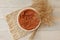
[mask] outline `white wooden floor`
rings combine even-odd
[[[5,15],[17,10],[27,6],[31,5],[31,0],[0,0],[0,40],[12,40],[12,38],[8,28],[8,25],[4,17],[5,17]],[[60,40],[60,21],[59,19],[56,23],[56,25],[52,27],[46,28],[42,28],[41,31],[36,34],[35,40],[38,40],[36,39],[41,40]],[[49,0],[49,2],[54,8],[54,13],[53,11],[54,15],[55,15],[60,18],[60,0]],[[28,40],[28,37],[24,37],[26,38],[22,38],[21,40]]]

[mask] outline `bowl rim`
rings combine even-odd
[[[36,12],[38,13],[37,10],[31,7],[26,7],[28,8],[24,8],[19,11],[17,17],[17,23],[19,27],[20,28],[25,31],[33,31],[37,29],[40,25],[41,23],[41,18],[40,21],[36,28],[29,30],[25,29],[22,27],[21,26],[18,21],[18,18],[22,11],[29,9],[31,9]]]

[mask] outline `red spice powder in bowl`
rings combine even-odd
[[[26,9],[22,9],[18,14],[17,21],[20,28],[27,31],[31,31],[36,30],[39,26],[41,22],[41,20],[39,18],[38,13],[35,9],[31,8],[24,8]]]

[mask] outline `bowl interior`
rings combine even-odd
[[[31,8],[27,8],[23,9],[18,13],[17,20],[19,27],[23,30],[27,31],[31,31],[36,30],[39,26],[41,22],[40,18],[39,17],[38,13],[35,9]]]

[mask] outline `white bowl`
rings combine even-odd
[[[38,13],[36,9],[29,7],[25,8],[22,8],[24,9],[20,10],[17,16],[17,23],[19,27],[20,28],[25,31],[33,31],[37,29],[40,25],[41,23],[41,18],[40,21],[36,28],[35,28],[31,30],[27,30],[21,27],[21,26],[18,21],[18,18],[21,12],[28,9],[31,9]]]

